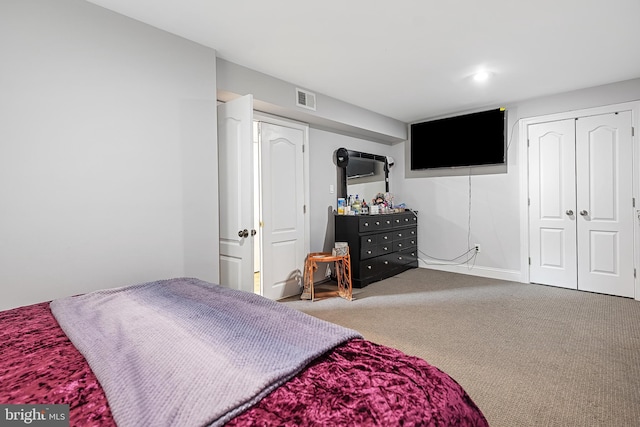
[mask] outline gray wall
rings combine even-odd
[[[334,235],[333,212],[337,207],[337,192],[340,187],[334,153],[339,148],[344,147],[351,150],[361,151],[384,156],[390,155],[394,150],[390,145],[374,143],[364,139],[347,136],[324,130],[310,128],[309,136],[310,168],[310,195],[311,251],[330,251],[334,244]],[[390,191],[394,191],[395,181],[390,177]],[[336,193],[330,193],[330,185],[334,186]]]
[[[80,0],[3,0],[0,4],[0,94],[0,285],[1,289],[0,310],[102,288],[185,275],[218,281],[218,239],[216,119],[216,52]]]
[[[640,78],[629,80],[611,84],[588,88],[529,100],[521,102],[516,105],[518,110],[518,118],[524,118],[576,110],[640,100]]]
[[[521,265],[521,253],[528,250],[521,241],[522,214],[527,210],[522,204],[521,182],[521,169],[528,165],[520,165],[520,151],[526,148],[526,143],[518,140],[519,120],[524,118],[640,100],[640,78],[628,81],[529,100],[507,105],[509,112],[509,133],[508,173],[504,174],[444,177],[395,179],[397,190],[410,205],[419,211],[419,248],[425,261],[421,266],[469,274],[513,280],[521,280],[525,266]],[[442,259],[452,259],[465,252],[469,246],[480,242],[482,251],[474,262],[458,266],[442,266],[440,261],[430,259],[425,255]],[[405,160],[404,143],[393,146],[397,154],[392,154],[395,158]],[[399,170],[404,170],[407,166],[397,161]]]
[[[316,111],[310,110],[296,105],[296,85],[218,58],[217,65],[217,72],[218,94],[220,100],[227,101],[239,95],[253,94],[254,98],[254,105],[257,110],[293,119],[307,123],[314,127],[353,136],[366,138],[369,140],[389,144],[401,142],[407,138],[407,128],[403,122],[315,92],[316,98]],[[313,88],[301,88],[312,92]]]
[[[518,150],[517,141],[511,140],[507,156],[507,173],[443,177],[405,178],[400,179],[400,192],[407,201],[408,205],[418,210],[419,227],[418,238],[421,261],[420,266],[477,275],[518,280],[520,275],[519,238],[520,223],[519,216],[519,193]],[[408,169],[408,158],[405,154],[405,143],[395,147],[399,151],[396,157],[401,159],[398,170]],[[482,251],[473,262],[463,263],[469,258],[465,254],[476,242],[481,245]],[[508,125],[510,130],[516,122],[510,110]]]

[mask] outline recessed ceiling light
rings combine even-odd
[[[489,72],[485,71],[481,71],[474,74],[473,79],[474,81],[479,82],[483,82],[489,79],[490,75],[491,75]]]

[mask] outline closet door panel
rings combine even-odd
[[[577,289],[575,207],[575,132],[574,119],[567,120],[530,125],[528,130],[529,136],[529,148],[530,240],[531,247],[530,282]]]
[[[576,155],[577,209],[579,214],[577,220],[578,258],[578,289],[628,297],[634,297],[633,274],[633,227],[632,184],[633,162],[631,123],[631,111],[579,118],[576,122]]]

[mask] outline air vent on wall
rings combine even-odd
[[[302,107],[316,111],[316,95],[313,93],[297,88],[296,89],[296,105]]]

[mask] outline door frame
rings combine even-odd
[[[263,122],[285,127],[300,129],[303,133],[303,172],[304,180],[303,184],[305,213],[304,214],[304,242],[303,246],[305,251],[303,258],[310,252],[310,216],[309,212],[310,204],[310,197],[309,148],[309,125],[306,123],[276,116],[256,110],[253,111],[253,122]],[[262,271],[264,267],[262,263],[262,256],[260,256],[260,270]],[[260,254],[263,250],[262,243],[262,239],[260,236]],[[304,266],[300,266],[302,271]],[[262,292],[262,282],[261,284],[261,294]],[[263,276],[261,273],[261,281]],[[261,230],[259,234],[261,237]]]
[[[529,222],[529,167],[528,144],[528,125],[589,116],[613,113],[617,111],[632,111],[632,125],[634,132],[632,137],[633,155],[633,167],[632,190],[635,201],[635,211],[634,215],[636,219],[633,223],[634,247],[634,266],[636,273],[634,281],[635,299],[640,302],[640,274],[638,267],[640,260],[640,170],[640,101],[634,101],[590,108],[525,118],[520,119],[518,136],[519,142],[520,188],[520,218],[521,266],[522,282],[530,283],[529,257],[530,251]]]

